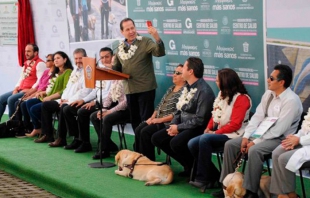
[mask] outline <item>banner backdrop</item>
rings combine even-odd
[[[151,20],[154,26],[159,33],[166,47],[166,56],[162,58],[154,58],[155,72],[159,88],[158,86],[156,102],[158,102],[166,90],[172,83],[166,78],[172,76],[174,68],[180,63],[184,63],[187,58],[191,56],[199,57],[203,60],[205,69],[204,74],[204,78],[211,86],[216,94],[218,91],[215,82],[216,75],[218,70],[224,68],[231,68],[236,71],[247,88],[253,102],[253,109],[257,106],[265,89],[265,81],[264,56],[265,52],[264,43],[264,32],[263,1],[241,0],[167,0],[155,0],[149,1],[135,0],[128,4],[128,16],[134,20],[138,31],[141,35],[149,36],[147,32],[146,20]]]

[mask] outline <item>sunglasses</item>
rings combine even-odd
[[[275,80],[280,81],[282,79],[277,79],[272,76],[269,76],[270,81],[274,81]]]
[[[47,59],[46,62],[53,62],[54,60]]]
[[[174,74],[179,75],[183,74],[182,73],[178,71],[174,71]]]

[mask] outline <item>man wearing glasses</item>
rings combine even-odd
[[[243,137],[233,139],[226,142],[224,150],[224,159],[220,182],[222,182],[227,175],[235,171],[233,162],[236,158],[239,151],[240,152],[248,154],[247,170],[245,169],[243,186],[246,190],[245,198],[250,197],[258,197],[257,193],[259,186],[260,179],[263,168],[264,156],[270,154],[281,142],[287,135],[292,134],[296,132],[303,109],[299,96],[294,93],[289,87],[292,80],[292,71],[289,66],[283,65],[277,65],[267,80],[268,85],[268,89],[263,95],[260,103],[256,109],[256,111],[245,130]],[[266,117],[272,117],[276,119],[276,122],[264,132],[258,135],[259,130],[256,130]],[[211,194],[216,197],[224,197],[223,190]]]

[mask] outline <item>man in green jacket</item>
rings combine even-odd
[[[148,29],[149,34],[154,38],[155,42],[150,38],[138,35],[136,29],[134,21],[129,18],[125,18],[120,23],[120,29],[125,38],[125,40],[119,45],[113,65],[113,69],[124,73],[130,75],[130,79],[124,80],[124,88],[127,100],[129,111],[130,109],[131,122],[133,130],[143,121],[148,119],[154,111],[155,90],[157,87],[152,58],[153,56],[160,57],[165,55],[165,50],[164,45],[157,31],[153,26],[149,26]]]

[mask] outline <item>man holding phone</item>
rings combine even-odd
[[[138,35],[136,29],[134,21],[129,18],[125,18],[120,23],[121,34],[122,33],[126,39],[119,45],[113,65],[113,69],[124,73],[130,75],[130,79],[124,80],[124,88],[130,113],[133,130],[143,121],[148,119],[154,111],[155,90],[157,86],[152,58],[153,56],[160,57],[165,55],[165,47],[156,29],[148,21],[148,32],[153,38],[155,42],[150,38]]]

